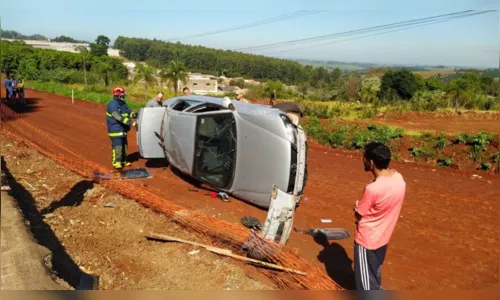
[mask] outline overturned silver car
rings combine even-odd
[[[227,100],[215,97],[190,95],[171,98],[163,102],[163,107],[154,107],[142,108],[138,114],[137,141],[140,154],[143,158],[167,158],[171,165],[183,173],[242,200],[264,208],[269,208],[274,186],[281,191],[293,197],[298,204],[301,199],[307,178],[307,169],[306,164],[307,146],[306,135],[300,126],[294,125],[287,115],[281,110],[260,105]]]

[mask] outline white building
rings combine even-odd
[[[192,93],[201,95],[205,95],[209,93],[218,93],[218,85],[217,78],[213,76],[209,75],[195,74],[189,74],[188,79],[185,85],[180,81],[178,82],[179,90],[181,90],[185,87],[188,87]]]
[[[74,53],[78,53],[76,48],[81,46],[86,47],[90,52],[90,48],[88,43],[77,43],[55,42],[46,41],[32,40],[18,40],[20,41],[24,41],[26,45],[29,45],[36,48],[49,49]],[[119,57],[119,50],[110,48],[109,47],[107,52],[110,57]],[[2,40],[8,41],[12,42],[18,39],[10,39],[2,38]]]

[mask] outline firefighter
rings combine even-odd
[[[121,169],[124,167],[132,165],[127,160],[127,134],[134,125],[133,119],[137,118],[137,114],[132,111],[125,102],[126,91],[124,87],[120,86],[116,86],[113,90],[113,99],[108,103],[106,115],[108,134],[111,140],[112,146],[112,164],[115,169]]]

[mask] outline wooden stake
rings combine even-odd
[[[165,235],[157,233],[150,232],[143,235],[148,238],[153,239],[164,241],[173,241],[188,244],[205,248],[205,249],[214,253],[231,257],[240,260],[256,264],[262,266],[284,271],[306,276],[306,273],[296,270],[269,263],[254,259],[234,254],[233,254],[231,250],[219,248],[190,241],[185,240]]]

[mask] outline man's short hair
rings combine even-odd
[[[389,148],[385,144],[377,142],[373,142],[366,145],[363,152],[364,156],[367,160],[372,160],[375,165],[377,169],[387,169],[389,166],[391,158],[391,152]]]
[[[157,92],[156,96],[157,94],[157,96],[161,94],[163,97],[164,95],[164,93],[160,91],[158,92]]]
[[[184,92],[185,91],[190,89],[188,87],[184,87],[182,91]]]

